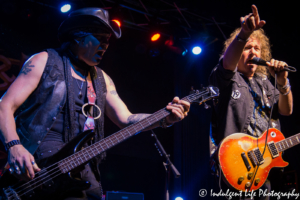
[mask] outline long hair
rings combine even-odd
[[[272,59],[271,52],[271,51],[269,39],[266,35],[263,29],[257,29],[259,30],[255,30],[250,36],[252,38],[256,39],[260,42],[261,52],[261,57],[263,60],[270,61],[271,57]],[[230,36],[231,37],[227,39],[224,44],[224,48],[222,53],[224,56],[224,54],[228,47],[232,42],[240,31],[241,29],[242,28],[238,28],[232,32]],[[258,66],[255,72],[256,73],[260,73],[269,77],[269,74],[268,67],[267,67],[259,65]]]

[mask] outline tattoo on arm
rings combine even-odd
[[[143,119],[151,115],[152,114],[134,114],[130,116],[129,116],[127,120],[128,124],[132,124],[142,120]]]
[[[113,95],[118,95],[116,91],[114,90],[113,90],[109,92]]]
[[[31,71],[32,71],[31,67],[32,68],[36,66],[32,65],[31,64],[32,61],[28,61],[23,67],[20,72],[20,74],[22,74],[26,75]]]
[[[109,92],[113,95],[115,95],[120,99],[119,95],[118,94],[115,90],[113,90]]]

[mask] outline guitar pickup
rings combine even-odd
[[[258,147],[254,149],[249,152],[248,151],[248,156],[250,153],[250,155],[253,160],[253,161],[256,165],[260,165],[264,163],[264,160],[260,151]]]
[[[275,158],[279,156],[279,153],[275,145],[274,141],[272,141],[268,143],[268,147],[271,154],[273,158]]]
[[[251,151],[250,151],[247,153],[249,158],[251,159],[249,160],[253,163],[252,164],[254,167],[258,165],[258,161],[257,161],[253,152]]]
[[[250,171],[251,167],[244,152],[241,154],[241,155],[245,165],[248,171]]]

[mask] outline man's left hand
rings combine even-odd
[[[166,117],[166,123],[168,124],[172,124],[176,122],[180,121],[186,117],[190,109],[190,103],[186,101],[182,100],[181,101],[178,97],[174,97],[173,101],[166,106],[167,110],[171,111],[171,113],[170,115]]]
[[[272,76],[275,77],[275,72],[277,75],[277,83],[282,86],[286,85],[287,83],[288,72],[283,70],[285,66],[288,66],[288,64],[282,61],[277,60],[273,59],[272,58],[270,62],[267,62],[268,67],[269,65],[269,70]]]

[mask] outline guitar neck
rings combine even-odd
[[[285,139],[276,143],[276,146],[279,152],[283,152],[283,151],[288,149],[299,144],[300,144],[300,133],[299,133],[295,135]]]
[[[141,132],[143,130],[159,121],[171,113],[165,108],[156,112],[142,120],[123,129],[105,138],[94,144],[89,146],[78,152],[58,162],[58,166],[63,173],[66,173],[79,166],[87,162],[101,153],[107,150],[129,138],[137,133]],[[208,88],[210,89],[187,96],[182,99],[188,102],[192,102],[202,96],[202,100],[199,103],[206,101],[218,95],[218,93],[213,90],[215,88]],[[213,95],[211,94],[213,91]]]

